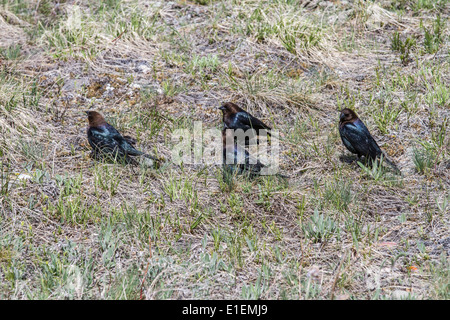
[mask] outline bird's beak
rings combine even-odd
[[[341,113],[340,116],[340,121],[343,121],[345,117],[344,113]]]
[[[218,108],[218,109],[223,111],[224,109],[225,111],[225,107],[223,106],[219,107]]]

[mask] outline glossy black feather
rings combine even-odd
[[[94,111],[87,112],[90,125],[87,132],[88,141],[93,150],[92,155],[97,159],[105,156],[110,159],[132,164],[138,164],[138,162],[131,157],[138,156],[142,156],[154,161],[158,160],[134,148],[132,144],[135,140],[127,136],[123,137],[114,127],[107,123],[99,113]]]
[[[226,127],[230,129],[242,129],[245,131],[249,129],[253,129],[258,130],[264,129],[269,131],[272,129],[263,123],[263,122],[244,111],[240,111],[226,118],[225,123]]]
[[[222,105],[219,109],[221,109],[223,113],[223,119],[224,127],[230,129],[235,129],[233,130],[241,129],[245,131],[250,129],[261,130],[267,130],[267,134],[270,135],[271,128],[258,119],[242,109],[234,103],[229,102]]]
[[[339,130],[342,141],[349,151],[360,156],[364,156],[369,158],[373,160],[374,159],[382,154],[382,152],[378,145],[364,124],[359,118],[353,122],[347,123],[339,127]]]
[[[375,140],[372,136],[367,128],[352,110],[346,108],[341,111],[339,128],[339,132],[343,143],[348,150],[353,153],[358,155],[358,157],[364,156],[372,161],[379,157],[383,156],[384,160],[398,172],[401,173],[397,166],[390,160],[386,156],[382,151]]]
[[[87,132],[88,138],[89,143],[93,149],[95,155],[105,155],[117,160],[122,161],[126,163],[136,163],[133,159],[128,156],[130,155],[134,156],[138,155],[142,155],[143,153],[135,149],[129,142],[125,140],[115,128],[108,124],[95,127],[90,127]]]

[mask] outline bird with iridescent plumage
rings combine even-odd
[[[370,133],[365,124],[361,121],[353,110],[346,108],[340,111],[340,115],[339,130],[340,136],[345,147],[351,152],[355,154],[359,157],[363,156],[373,162],[376,159],[383,156],[385,162],[395,169],[397,172],[401,172],[398,168],[382,151],[375,140]]]
[[[129,137],[121,135],[113,126],[109,124],[99,112],[95,111],[87,111],[89,126],[87,130],[87,135],[88,141],[93,150],[91,156],[96,159],[107,158],[110,160],[114,160],[128,164],[138,164],[134,157],[142,156],[146,159],[145,164],[148,166],[152,166],[157,163],[157,159],[138,150],[132,145],[136,143],[135,140]]]

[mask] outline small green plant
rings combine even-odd
[[[228,198],[228,203],[231,211],[234,215],[238,216],[242,215],[244,206],[244,202],[242,198],[238,193],[232,192]]]
[[[413,150],[413,161],[417,171],[422,174],[423,174],[429,171],[433,166],[435,162],[436,158],[435,147],[428,143],[424,143],[423,142],[422,147],[415,147]]]
[[[49,179],[49,175],[45,170],[37,169],[36,169],[32,176],[32,181],[36,183],[41,184]]]
[[[338,227],[332,218],[323,214],[319,214],[318,208],[316,208],[313,215],[307,223],[301,226],[301,227],[307,238],[311,239],[315,242],[324,242],[331,238],[334,234],[338,232]]]
[[[43,146],[36,142],[30,139],[31,140],[26,140],[21,137],[19,139],[19,143],[20,149],[23,155],[26,159],[33,160],[37,163],[42,163],[42,160],[44,156],[44,151]]]
[[[425,26],[422,26],[424,33],[424,46],[426,53],[433,54],[439,50],[440,46],[443,42],[442,36],[445,26],[445,22],[441,19],[441,15],[439,13],[438,15],[430,28],[426,28]]]
[[[284,36],[280,35],[280,39],[283,45],[286,49],[288,51],[293,54],[296,54],[296,46],[297,42],[295,36],[289,33],[285,33]]]
[[[120,176],[118,173],[118,165],[111,165],[99,163],[94,168],[94,185],[97,194],[99,189],[109,191],[111,196],[114,196],[117,192],[120,182],[122,181]]]
[[[164,94],[169,97],[172,97],[179,93],[183,91],[183,87],[176,86],[174,83],[169,80],[164,80],[161,84]]]
[[[201,5],[207,5],[213,2],[215,0],[193,0],[193,2]]]
[[[373,117],[376,124],[380,131],[384,134],[389,134],[389,127],[396,122],[397,119],[402,112],[402,108],[397,106],[392,106],[392,102],[389,100],[387,100],[380,98],[375,99],[375,107],[373,110]]]
[[[198,200],[197,197],[197,192],[195,186],[195,182],[193,178],[187,177],[184,180],[182,176],[177,177],[173,172],[170,172],[164,182],[163,187],[165,192],[169,197],[172,202],[179,199],[183,199],[191,203],[196,204]]]
[[[373,179],[373,180],[377,181],[381,181],[384,177],[385,173],[385,169],[382,165],[382,159],[378,160],[372,161],[369,160],[368,166],[358,161],[358,165],[362,168],[365,174]]]
[[[18,45],[13,45],[6,48],[0,48],[0,56],[7,60],[16,60],[20,57],[21,53],[21,46],[17,44]]]
[[[450,299],[450,264],[448,256],[443,252],[438,262],[430,264],[431,274],[434,292],[436,299],[441,299],[446,300]]]
[[[14,109],[16,109],[18,105],[18,101],[15,97],[15,95],[14,93],[8,101],[5,101],[5,109],[6,111],[11,113]]]
[[[436,203],[437,207],[438,208],[440,212],[445,213],[450,204],[450,193],[448,196],[444,195],[442,202],[439,202],[438,199],[436,199]]]
[[[391,38],[391,49],[400,53],[400,59],[403,65],[407,65],[411,60],[410,55],[411,50],[415,47],[416,43],[416,41],[414,38],[408,37],[403,41],[401,40],[399,32],[395,32]]]
[[[337,209],[341,211],[346,211],[353,198],[351,190],[352,186],[351,183],[347,183],[346,181],[337,181],[333,183],[325,185],[324,199],[329,202]]]
[[[216,176],[219,183],[220,189],[221,187],[222,192],[229,192],[231,191],[235,188],[236,184],[237,170],[232,170],[231,166],[228,166],[224,165],[222,169],[216,170]]]
[[[433,144],[437,150],[444,150],[446,141],[447,134],[449,123],[449,118],[445,117],[441,124],[437,126],[436,130],[433,130],[431,134],[431,140]]]
[[[241,296],[243,299],[252,300],[260,299],[261,295],[265,293],[269,288],[269,282],[271,275],[271,271],[269,266],[263,265],[259,271],[257,279],[254,284],[250,283],[247,287],[245,284],[242,288],[242,292]]]
[[[11,173],[10,164],[4,163],[3,160],[0,164],[0,195],[5,197],[8,193],[10,185],[10,175]]]
[[[215,72],[219,66],[220,62],[219,57],[215,54],[213,55],[209,55],[203,56],[195,55],[189,59],[189,60],[186,67],[187,71],[193,74],[193,75],[198,72]]]
[[[446,108],[449,106],[450,98],[450,87],[449,87],[444,83],[439,83],[438,85],[437,83],[434,92],[435,100],[438,105],[442,107]]]

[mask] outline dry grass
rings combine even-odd
[[[0,299],[331,299],[449,299],[449,269],[450,147],[448,121],[450,113],[448,1],[311,1],[289,0],[267,1],[145,1],[16,1],[0,1]],[[177,166],[171,162],[171,133],[180,128],[192,129],[195,121],[202,121],[203,128],[221,127],[221,114],[216,108],[224,101],[235,101],[281,132],[281,171],[290,177],[286,182],[276,177],[236,178],[233,184],[224,181],[219,167],[200,165]],[[166,159],[160,168],[152,169],[92,161],[86,135],[85,109],[99,109],[122,133],[137,137],[139,149]],[[404,175],[397,176],[382,168],[361,168],[342,145],[337,128],[339,108],[353,107],[386,152],[398,165]]]

